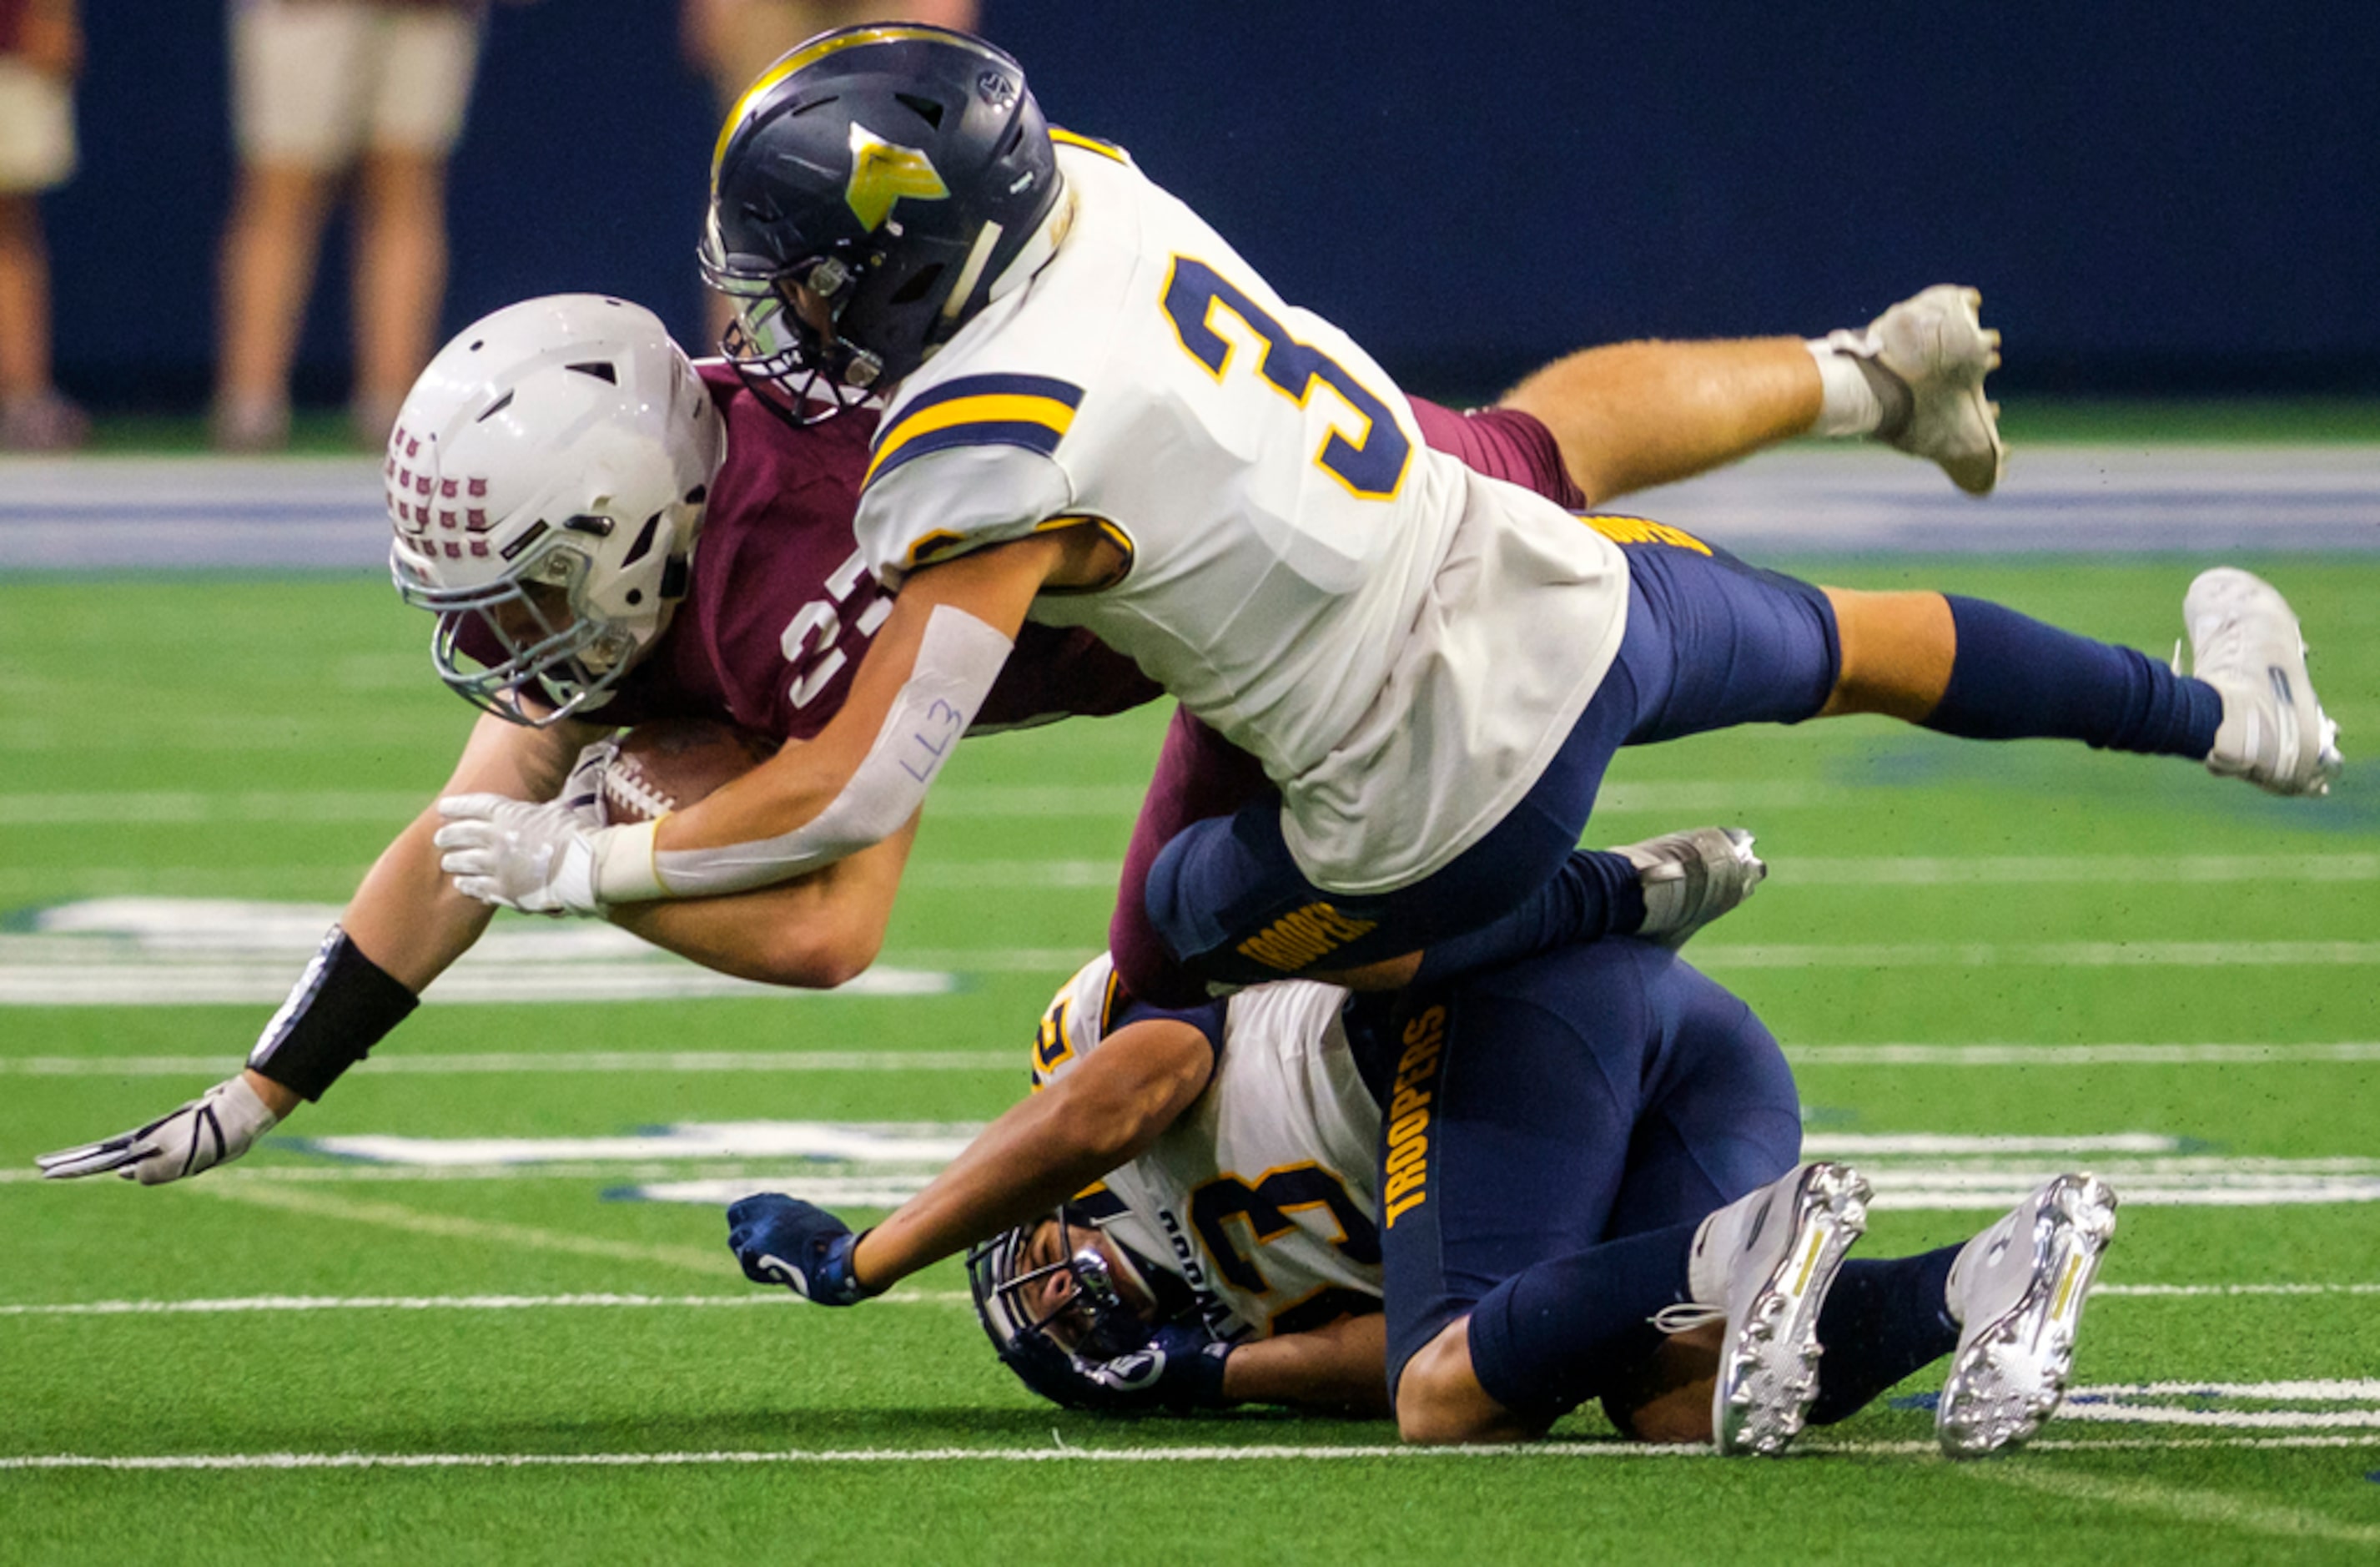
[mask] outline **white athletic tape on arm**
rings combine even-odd
[[[705,896],[775,883],[834,862],[892,835],[914,815],[953,748],[972,723],[1014,644],[990,626],[956,607],[938,604],[929,616],[915,664],[868,754],[837,796],[814,819],[778,837],[712,848],[656,852],[651,866],[662,891],[644,895]]]

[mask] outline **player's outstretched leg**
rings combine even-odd
[[[2223,716],[2205,760],[2209,770],[2222,776],[2242,777],[2277,795],[2324,795],[2341,767],[2338,725],[2324,713],[2308,677],[2303,641],[2297,620],[2279,593],[2262,579],[2239,568],[2218,567],[2199,575],[2184,596],[2184,616],[2192,650],[2192,674],[2222,695]]]
[[[1818,1324],[1825,1299],[1850,1246],[1864,1230],[1870,1188],[1865,1179],[1845,1165],[1821,1161],[1803,1164],[1779,1180],[1712,1214],[1698,1232],[1689,1262],[1689,1284],[1696,1301],[1725,1301],[1726,1325],[1712,1406],[1713,1444],[1719,1454],[1778,1454],[1798,1435],[1817,1389]]]
[[[1833,420],[1854,419],[1841,432],[1862,429],[1896,448],[1933,461],[1963,491],[1981,497],[1995,489],[2005,468],[2005,449],[1998,429],[1998,407],[1984,395],[1984,378],[2000,364],[2000,334],[1980,324],[1978,290],[1939,284],[1891,307],[1861,332],[1839,331],[1810,346],[1830,384],[1817,432],[1837,433]],[[1866,387],[1851,385],[1844,372],[1857,373]],[[1866,408],[1863,389],[1875,399],[1873,414]]]
[[[2117,1197],[2107,1183],[2087,1174],[2066,1174],[2049,1182],[1962,1248],[1949,1275],[1948,1303],[1961,1323],[1960,1342],[1937,1409],[1937,1439],[1952,1458],[1976,1457],[2013,1448],[2030,1439],[2062,1400],[2083,1304],[2116,1225]]]
[[[2068,633],[1989,601],[1951,595],[1825,590],[1838,626],[1839,673],[1824,712],[1881,712],[1961,737],[1999,740],[2034,737],[2074,739],[2095,747],[2200,759],[2217,775],[2244,778],[2277,795],[2319,796],[2341,769],[2337,725],[2325,715],[2307,675],[2304,647],[2295,617],[2278,591],[2246,571],[2224,566],[2201,575],[2185,596],[2184,613],[2194,652],[2194,674],[2186,675],[2135,650]]]

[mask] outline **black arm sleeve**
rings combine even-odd
[[[283,1006],[268,1024],[248,1058],[249,1068],[315,1102],[346,1068],[360,1061],[419,1004],[419,997],[358,950],[341,927],[334,925]]]

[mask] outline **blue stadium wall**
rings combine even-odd
[[[986,31],[1020,56],[1053,121],[1127,145],[1149,173],[1193,201],[1288,295],[1340,321],[1413,385],[1450,396],[1489,394],[1531,363],[1581,343],[1621,337],[1824,330],[1933,280],[1976,282],[2018,351],[2003,384],[2017,391],[2154,393],[2380,392],[2380,6],[2364,0],[2259,6],[2019,1],[1971,7],[1862,5],[1063,5],[988,0]],[[687,335],[701,317],[691,261],[715,116],[706,87],[679,60],[674,0],[545,0],[497,6],[472,119],[453,169],[450,327],[516,297],[571,288],[616,292],[652,304]],[[212,359],[213,249],[230,184],[223,18],[215,5],[85,0],[91,62],[79,96],[85,160],[77,182],[48,199],[64,380],[103,406],[194,407]],[[346,376],[344,242],[334,235],[304,340],[301,393],[335,400]]]

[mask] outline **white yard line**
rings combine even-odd
[[[1697,966],[1712,968],[1924,967],[2048,967],[2367,966],[2380,963],[2380,941],[2074,941],[2040,943],[1949,942],[1733,945],[1698,942],[1691,955]]]
[[[432,1075],[641,1074],[670,1075],[729,1073],[782,1074],[856,1072],[1014,1073],[1021,1071],[1021,1053],[1008,1051],[526,1051],[375,1055],[360,1069],[370,1073]],[[1796,1066],[2013,1067],[2107,1065],[2215,1065],[2380,1062],[2380,1041],[2290,1044],[2217,1043],[2041,1045],[2012,1043],[1788,1044],[1785,1052]],[[221,1075],[226,1061],[222,1055],[0,1056],[0,1075],[125,1077]]]
[[[2100,856],[1931,857],[1780,857],[1771,869],[1779,885],[2098,884],[2177,884],[2367,881],[2380,879],[2380,854],[2338,854],[2290,856]]]
[[[1981,1067],[2064,1065],[2206,1065],[2380,1062],[2380,1041],[2350,1041],[2327,1043],[2266,1044],[2246,1043],[2122,1043],[2064,1045],[1973,1043],[1787,1044],[1786,1054],[1795,1065],[1859,1065]]]
[[[2094,1300],[2115,1298],[2185,1298],[2214,1297],[2227,1298],[2346,1295],[2380,1295],[2380,1282],[2268,1282],[2257,1283],[2188,1284],[2173,1283],[2097,1284],[2091,1294]]]
[[[1023,1077],[1026,1064],[1024,1051],[603,1051],[492,1052],[413,1055],[387,1052],[373,1057],[364,1069],[372,1073],[430,1075],[644,1074],[665,1075],[730,1073],[788,1074],[857,1072],[1005,1073]],[[222,1074],[226,1063],[222,1055],[164,1055],[156,1056],[67,1056],[0,1057],[0,1075],[129,1077]]]
[[[208,1184],[374,1185],[536,1181],[623,1183],[683,1183],[698,1178],[714,1184],[722,1203],[759,1190],[778,1191],[825,1206],[894,1207],[916,1194],[930,1177],[928,1171],[820,1175],[813,1165],[784,1161],[758,1163],[568,1161],[547,1164],[407,1165],[337,1164],[284,1165],[249,1163],[208,1174]],[[28,1165],[0,1169],[0,1184],[30,1184],[45,1180],[39,1170]],[[658,1200],[640,1191],[639,1200]]]
[[[2074,1391],[2107,1399],[2160,1396],[2192,1396],[2302,1402],[2380,1403],[2380,1379],[2300,1379],[2252,1382],[2170,1380],[2127,1384],[2105,1384]]]
[[[485,1294],[433,1296],[335,1296],[276,1295],[176,1300],[135,1299],[73,1303],[0,1305],[0,1317],[98,1317],[304,1313],[334,1311],[511,1311],[553,1309],[608,1309],[797,1307],[806,1304],[783,1289],[755,1290],[736,1294],[662,1295],[602,1293],[535,1295]],[[895,1289],[873,1299],[895,1305],[969,1305],[968,1292]],[[723,1247],[717,1269],[722,1269],[726,1261]]]
[[[1708,1456],[1706,1447],[1613,1441],[1463,1447],[1367,1445],[1184,1445],[1140,1448],[1051,1447],[1019,1448],[962,1447],[771,1451],[739,1450],[553,1453],[298,1452],[132,1455],[40,1454],[0,1456],[0,1471],[84,1469],[128,1471],[267,1471],[397,1469],[608,1468],[777,1464],[939,1464],[958,1462],[1002,1464],[1085,1463],[1099,1464],[1251,1463],[1365,1461],[1472,1463],[1524,1460],[1698,1458]],[[2053,1439],[2029,1443],[2029,1452],[2249,1449],[2270,1450],[2361,1448],[2380,1445],[2380,1439],[2309,1435],[2266,1438]],[[1839,1442],[1813,1439],[1796,1444],[1797,1454],[1925,1456],[1938,1452],[1932,1440]],[[1973,1465],[1967,1472],[2006,1476],[2018,1472],[2015,1464]]]
[[[2280,1538],[2309,1539],[2380,1547],[2380,1526],[2347,1523],[2322,1513],[2195,1487],[2186,1489],[2135,1480],[2121,1480],[2018,1464],[1965,1465],[1965,1471],[1989,1481],[2065,1500],[2156,1514],[2167,1519]]]
[[[409,821],[431,802],[429,792],[374,790],[236,791],[151,790],[61,793],[0,792],[0,827],[53,826],[177,825],[213,822],[335,823],[384,820],[393,828]],[[1143,790],[1137,784],[1086,785],[956,785],[936,792],[933,809],[938,817],[994,818],[1036,817],[1131,817],[1138,810]]]
[[[2206,1429],[2327,1430],[2380,1430],[2380,1409],[2307,1411],[2283,1410],[2216,1410],[2134,1404],[2107,1404],[2079,1402],[2070,1398],[2059,1408],[2058,1419],[2100,1424],[2155,1425]]]
[[[212,822],[340,823],[382,821],[394,828],[410,820],[430,802],[428,794],[388,790],[242,791],[151,790],[71,793],[0,791],[0,827],[49,826],[185,825]],[[2289,856],[1986,856],[1976,858],[1846,857],[1779,862],[1780,875],[1798,866],[1818,867],[1813,881],[2109,881],[2367,880],[2380,877],[2371,855],[2329,854]],[[1898,784],[1746,777],[1625,780],[1607,784],[1597,798],[1597,814],[1828,808],[1909,791]],[[1144,785],[1129,784],[958,784],[937,790],[929,812],[933,819],[1131,818],[1138,812]],[[952,862],[953,885],[969,884],[966,862]],[[1100,867],[1112,880],[1112,862],[1063,861],[1055,863]]]
[[[787,1291],[757,1289],[743,1294],[667,1294],[605,1293],[400,1296],[266,1295],[182,1299],[121,1299],[81,1302],[0,1304],[0,1317],[121,1317],[353,1311],[509,1311],[555,1309],[661,1309],[804,1306]],[[2166,1383],[2108,1386],[2077,1391],[2108,1397],[2176,1396],[2204,1393],[2249,1398],[2380,1402],[2380,1383],[2366,1381],[2276,1382],[2262,1383]],[[2224,1298],[2380,1294],[2380,1283],[2277,1283],[2274,1284],[2125,1285],[2100,1284],[2093,1291],[2093,1301],[2129,1298]],[[965,1291],[895,1290],[875,1299],[900,1305],[967,1306],[972,1298]]]
[[[1926,1157],[1993,1157],[2056,1155],[2151,1155],[2180,1153],[2182,1141],[2171,1136],[2143,1133],[2034,1136],[2002,1135],[1958,1135],[1918,1133],[1862,1133],[1811,1131],[1803,1136],[1804,1157],[1858,1159]]]

